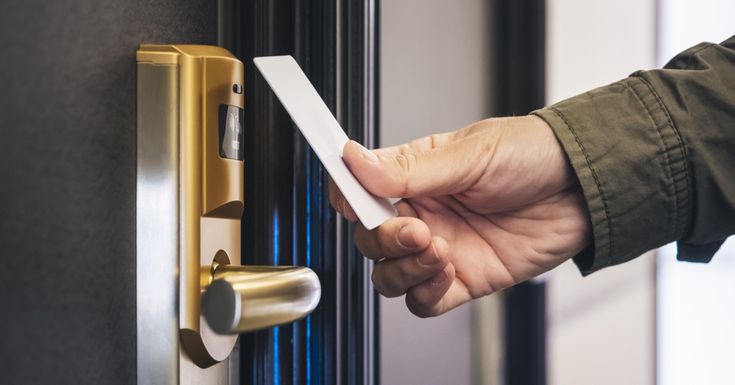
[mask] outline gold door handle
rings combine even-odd
[[[318,304],[321,290],[316,274],[307,268],[241,266],[241,219],[245,205],[244,190],[243,118],[244,114],[244,64],[221,47],[186,45],[154,45],[142,44],[137,52],[138,72],[138,106],[139,180],[151,193],[138,203],[141,218],[163,202],[169,203],[173,215],[164,224],[170,240],[169,256],[150,251],[138,263],[139,267],[147,264],[164,265],[157,260],[168,257],[176,261],[176,266],[169,266],[159,279],[177,281],[179,345],[195,365],[205,369],[227,359],[236,344],[238,332],[250,331],[289,322],[307,316]],[[156,137],[166,145],[162,149],[146,141]],[[168,187],[166,200],[159,196],[160,186]],[[149,231],[159,230],[156,226],[150,226]]]
[[[220,265],[215,268],[214,279],[204,295],[202,309],[204,315],[210,327],[216,332],[222,334],[232,334],[252,331],[290,322],[304,317],[311,313],[318,304],[321,296],[321,287],[318,277],[311,269],[304,267],[280,266],[246,266]]]

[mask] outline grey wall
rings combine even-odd
[[[472,122],[487,117],[491,106],[489,24],[489,2],[482,0],[391,0],[381,2],[380,127],[381,146],[394,145],[434,133],[454,130]],[[381,342],[381,380],[383,385],[442,384],[462,385],[471,383],[473,340],[478,337],[472,330],[472,306],[466,305],[437,318],[419,319],[408,312],[402,298],[382,299],[380,324]]]
[[[216,43],[216,1],[140,1],[84,0],[70,1],[20,0],[0,2],[0,201],[0,384],[130,384],[135,382],[135,170],[136,164],[135,49],[142,42],[180,42],[212,44]]]

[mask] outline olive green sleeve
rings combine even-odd
[[[583,274],[630,260],[646,251],[677,240],[680,260],[708,262],[726,237],[735,232],[735,36],[720,44],[702,43],[679,54],[662,69],[637,72],[625,79],[574,97],[534,112],[551,126],[566,152],[580,182],[588,207],[593,230],[593,245],[574,259]]]

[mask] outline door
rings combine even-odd
[[[287,54],[294,56],[349,136],[370,146],[375,143],[376,25],[376,3],[372,1],[258,1],[221,3],[224,17],[220,22],[222,43],[246,64],[245,128],[246,200],[242,238],[244,263],[309,266],[319,275],[322,285],[321,303],[314,313],[302,321],[241,336],[240,345],[242,383],[371,384],[375,382],[376,364],[375,294],[370,278],[372,266],[362,259],[353,245],[351,225],[336,216],[329,206],[327,192],[327,178],[319,162],[257,71],[246,69],[254,57]]]
[[[370,284],[370,265],[361,259],[352,245],[352,228],[329,209],[324,171],[252,65],[253,56],[290,53],[297,59],[350,136],[368,145],[374,144],[375,3],[371,1],[250,1],[122,2],[81,0],[72,2],[3,2],[0,6],[0,39],[4,48],[0,71],[4,92],[0,97],[2,137],[0,141],[0,246],[4,263],[0,271],[3,309],[0,324],[0,383],[108,384],[161,383],[147,368],[173,372],[179,369],[165,357],[140,364],[141,333],[135,319],[138,314],[136,240],[136,76],[135,53],[141,43],[181,43],[225,46],[245,64],[244,123],[245,204],[241,235],[243,264],[310,266],[318,275],[324,292],[319,307],[305,320],[242,335],[233,354],[225,363],[230,374],[224,383],[372,384],[375,377],[375,296]],[[174,376],[183,383],[193,378]]]
[[[256,167],[246,167],[245,188],[246,201],[258,203],[246,207],[243,225],[243,260],[257,264],[288,264],[311,267],[319,275],[322,285],[322,303],[309,318],[293,324],[241,336],[243,383],[374,384],[376,376],[376,295],[371,282],[371,263],[366,262],[354,247],[352,226],[334,214],[328,203],[327,178],[318,160],[258,72],[246,69],[245,82],[251,93],[246,95],[245,130],[245,163]],[[242,3],[233,2],[232,18],[222,22],[231,39],[225,38],[225,44],[247,64],[258,56],[290,54],[294,56],[349,136],[370,146],[376,143],[375,105],[376,63],[376,2],[371,0],[351,1],[336,0],[314,1],[294,0],[288,1],[260,0]]]

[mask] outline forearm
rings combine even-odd
[[[572,98],[534,113],[548,122],[565,149],[583,189],[593,226],[594,247],[574,259],[585,274],[610,265],[624,262],[648,250],[672,241],[680,242],[680,259],[707,261],[724,238],[735,231],[735,166],[735,130],[735,37],[720,45],[700,45],[684,52],[671,61],[664,69],[638,72],[626,79]]]

